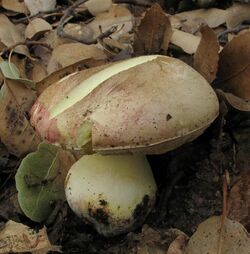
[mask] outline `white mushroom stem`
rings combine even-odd
[[[137,155],[120,155],[104,156],[97,154],[84,156],[75,163],[70,170],[66,179],[65,188],[67,201],[72,209],[77,215],[86,219],[91,222],[98,232],[106,236],[115,235],[126,232],[141,225],[152,208],[154,204],[156,191],[157,187],[149,164],[145,156]]]

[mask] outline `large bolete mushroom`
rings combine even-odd
[[[155,200],[156,186],[150,167],[144,156],[140,155],[131,155],[131,153],[152,154],[163,153],[174,149],[185,143],[193,140],[204,132],[217,116],[219,107],[216,95],[212,88],[202,76],[189,66],[178,59],[157,55],[139,57],[94,68],[74,73],[53,84],[43,92],[31,110],[31,123],[44,139],[51,143],[58,144],[69,149],[81,149],[90,144],[93,152],[110,155],[95,154],[83,156],[69,171],[65,186],[68,203],[75,212],[92,223],[99,232],[105,235],[113,235],[125,232],[140,225],[152,208]],[[130,155],[112,155],[116,153],[130,153]]]
[[[134,153],[155,154],[163,153],[176,148],[187,142],[196,139],[214,120],[218,114],[218,102],[215,92],[203,77],[188,65],[177,59],[158,55],[139,57],[77,72],[72,74],[53,84],[44,91],[31,109],[31,123],[43,138],[54,144],[60,144],[67,148],[82,149],[87,143],[91,143],[93,151],[105,154],[123,153],[130,152]]]

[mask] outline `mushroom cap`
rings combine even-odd
[[[153,56],[144,56],[85,70],[74,73],[53,84],[42,93],[32,108],[31,113],[31,123],[42,137],[52,143],[75,149],[82,149],[86,143],[91,142],[93,151],[106,154],[121,153],[131,153],[160,154],[174,149],[185,143],[193,140],[200,135],[217,117],[219,110],[219,105],[217,97],[213,89],[203,77],[192,68],[180,60],[165,56],[155,55]]]

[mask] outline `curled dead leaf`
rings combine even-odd
[[[219,44],[216,35],[213,30],[209,27],[205,26],[200,29],[202,30],[201,31],[202,37],[196,52],[194,56],[194,62],[193,67],[210,83],[215,79],[217,71],[218,66],[219,54]]]
[[[10,21],[5,15],[1,14],[0,15],[0,41],[2,45],[3,43],[3,47],[10,47],[18,43],[24,42],[25,40],[24,36],[23,35],[19,29],[13,24]],[[14,52],[16,52],[28,56],[29,54],[27,47],[23,45],[18,45],[20,46],[15,47]],[[1,47],[0,47],[0,48],[4,49]]]
[[[26,28],[25,33],[25,37],[29,39],[35,39],[36,36],[41,35],[41,34],[46,32],[47,31],[52,30],[52,27],[48,22],[41,18],[36,18],[31,21],[30,22]]]
[[[2,7],[6,9],[7,10],[13,11],[14,12],[28,14],[28,10],[24,2],[23,1],[15,0],[1,0],[1,3]]]
[[[217,87],[225,91],[233,94],[244,99],[249,100],[250,98],[250,85],[249,81],[250,73],[250,43],[249,45],[250,37],[250,31],[246,31],[237,36],[230,41],[224,48],[220,53],[219,57],[218,78]]]
[[[225,92],[219,89],[216,89],[216,93],[232,107],[237,110],[242,111],[250,112],[250,101],[247,101],[230,93]]]
[[[134,48],[135,55],[155,54],[161,52],[166,53],[169,43],[172,32],[171,24],[169,18],[167,17],[159,4],[154,4],[146,13],[144,17],[141,22],[135,35]]]

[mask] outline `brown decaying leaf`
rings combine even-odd
[[[218,81],[217,87],[227,92],[233,93],[233,94],[242,98],[248,100],[250,99],[250,85],[249,81],[250,77],[250,31],[245,31],[231,40],[224,48],[221,52],[219,56]]]
[[[207,26],[203,26],[200,31],[201,31],[202,37],[200,43],[194,56],[194,62],[193,67],[210,83],[215,79],[217,71],[218,66],[219,54],[219,44],[216,35],[213,30],[209,27]]]
[[[1,14],[0,17],[0,41],[2,45],[0,48],[1,50],[3,45],[5,47],[10,47],[16,44],[17,43],[24,42],[25,40],[23,35],[19,29],[13,24],[9,21],[9,20],[5,15]],[[28,55],[29,53],[27,47],[23,45],[19,45],[13,50],[16,52],[21,54]]]
[[[36,97],[35,93],[28,89],[23,85],[16,81],[6,80],[4,84],[1,88],[0,94],[1,98],[0,103],[0,138],[7,148],[9,152],[17,156],[21,156],[26,154],[32,151],[36,150],[37,145],[41,142],[39,137],[30,125],[29,122],[26,118],[26,113],[35,101]]]
[[[96,60],[92,58],[88,58],[75,63],[66,67],[62,68],[57,71],[52,73],[48,76],[36,84],[36,89],[39,96],[47,87],[48,87],[52,84],[70,74],[74,72],[79,71],[93,67],[96,67],[104,64],[107,63],[107,60]]]
[[[28,14],[28,10],[24,2],[23,1],[15,0],[1,0],[1,3],[2,7],[8,10],[13,11],[19,13],[21,13]]]
[[[226,10],[226,22],[228,29],[233,28],[241,24],[242,22],[250,19],[250,5],[248,4],[244,4],[234,3],[233,6],[232,6]]]
[[[233,220],[235,220],[241,223],[249,230],[250,230],[250,170],[246,170],[248,171],[243,172],[236,183],[232,188],[230,192],[229,201],[229,212],[228,217]]]
[[[138,30],[135,34],[134,49],[135,55],[155,54],[161,52],[166,53],[172,32],[171,24],[169,18],[165,14],[160,5],[154,4],[146,13],[139,26]]]
[[[238,253],[245,254],[249,254],[250,244],[250,240],[249,235],[245,228],[241,224],[236,221],[233,221],[229,219],[225,220],[223,237],[222,240],[223,244],[222,247],[221,252],[217,252],[218,242],[220,233],[221,221],[221,216],[214,216],[201,223],[198,227],[197,231],[193,234],[188,243],[184,254],[203,254],[207,253],[216,254],[218,253],[223,254],[234,254]]]
[[[250,101],[248,101],[241,99],[241,98],[234,95],[230,93],[225,92],[219,89],[216,89],[216,93],[232,107],[237,110],[242,111],[250,112]]]
[[[36,18],[32,20],[31,20],[27,26],[25,30],[25,37],[29,39],[33,39],[34,40],[36,36],[38,36],[46,32],[47,31],[52,30],[52,27],[48,22],[41,18]]]
[[[30,252],[34,254],[36,253],[45,254],[51,251],[61,252],[60,250],[60,246],[55,246],[50,243],[45,227],[44,227],[38,231],[32,229],[25,225],[21,223],[13,222],[15,221],[9,220],[0,231],[0,242],[2,243],[0,247],[0,254],[9,253],[15,252],[16,253]]]
[[[47,70],[49,74],[58,70],[64,67],[68,66],[77,62],[85,59],[92,58],[102,60],[107,58],[107,55],[100,49],[95,45],[87,45],[80,43],[67,43],[69,44],[64,44],[57,47],[53,50],[52,56],[48,64]]]
[[[30,12],[31,15],[34,15],[40,12],[50,11],[54,9],[56,5],[56,0],[24,0],[25,3]]]

